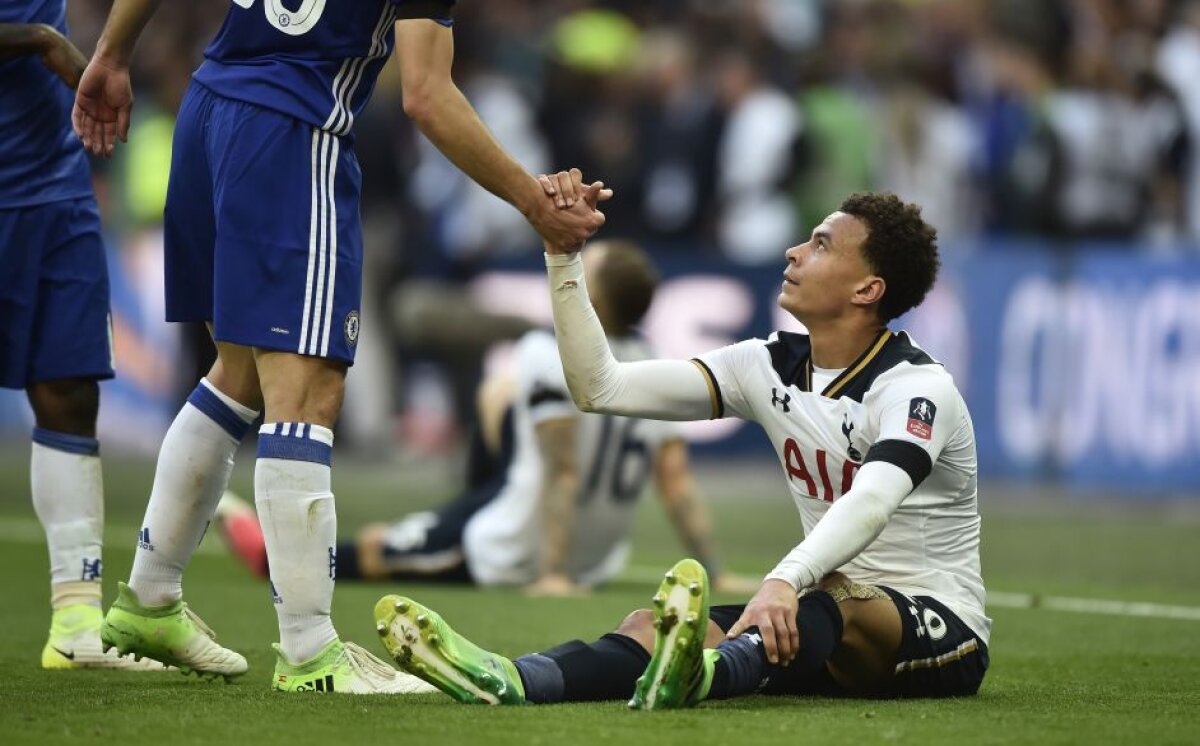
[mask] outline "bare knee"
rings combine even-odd
[[[633,639],[649,652],[653,652],[655,644],[654,614],[651,610],[642,608],[634,611],[625,618],[615,632]]]
[[[38,427],[56,432],[87,437],[95,437],[99,400],[99,389],[97,381],[90,379],[58,379],[60,380],[36,382],[27,386],[27,394]]]

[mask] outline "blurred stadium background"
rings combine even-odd
[[[783,252],[852,190],[885,188],[921,204],[941,235],[946,270],[935,293],[903,324],[954,373],[973,409],[984,478],[1054,483],[1137,498],[1195,495],[1200,480],[1200,101],[1200,3],[1193,0],[548,0],[459,3],[456,78],[501,140],[534,172],[576,165],[617,189],[604,235],[638,239],[651,249],[667,278],[645,330],[665,356],[683,356],[790,325],[773,304]],[[454,453],[471,418],[471,392],[483,369],[502,365],[505,342],[548,319],[537,242],[517,213],[467,182],[404,120],[395,68],[390,66],[358,128],[368,260],[362,343],[338,437],[340,453],[388,461]],[[136,59],[138,105],[128,148],[94,167],[109,235],[118,380],[103,386],[102,437],[107,453],[154,454],[159,438],[210,356],[205,332],[162,323],[161,221],[174,113],[192,70],[227,9],[225,0],[164,4]],[[694,428],[697,447],[724,455],[769,457],[763,438],[733,422]],[[71,37],[90,53],[110,3],[70,2]],[[0,396],[0,431],[19,445],[30,425],[21,395]]]
[[[616,189],[604,235],[642,241],[660,264],[665,280],[644,329],[663,355],[681,357],[789,325],[774,306],[784,250],[855,189],[891,190],[920,204],[940,232],[945,268],[933,295],[901,323],[954,373],[972,408],[980,451],[984,568],[998,624],[990,695],[947,722],[938,710],[815,706],[824,741],[921,733],[939,740],[1054,742],[1153,734],[1158,743],[1194,739],[1200,675],[1200,387],[1200,0],[462,0],[457,10],[457,79],[500,140],[534,173],[576,165]],[[368,251],[362,333],[338,436],[337,488],[342,532],[444,499],[456,489],[473,388],[485,371],[503,367],[509,342],[550,318],[538,243],[517,213],[466,182],[404,119],[395,68],[389,67],[357,131]],[[101,429],[109,506],[107,583],[126,576],[160,438],[211,355],[205,331],[162,322],[161,218],[175,112],[191,73],[228,7],[228,0],[165,2],[135,57],[138,101],[130,141],[112,162],[93,162],[109,242],[118,379],[102,386]],[[730,569],[757,575],[791,546],[800,529],[765,437],[738,422],[701,423],[689,430]],[[635,541],[635,568],[626,581],[575,608],[490,592],[485,642],[512,654],[560,640],[563,630],[599,634],[644,596],[645,577],[679,553],[662,513],[648,504]],[[21,632],[0,644],[0,658],[21,663],[8,692],[38,715],[27,735],[115,735],[146,716],[142,693],[103,686],[108,679],[80,679],[73,696],[104,703],[113,718],[66,715],[36,697],[46,680],[23,670],[46,629],[42,603],[10,611]],[[0,392],[0,561],[15,592],[44,600],[44,577],[28,551],[42,540],[28,499],[28,409],[18,392]],[[259,670],[268,670],[273,621],[262,590],[228,560],[201,555],[188,594],[206,613]],[[190,707],[232,724],[265,712],[259,679]],[[350,639],[370,639],[364,613],[378,591],[342,584],[336,611]],[[71,38],[90,54],[110,2],[77,0],[70,4]],[[1004,608],[1049,603],[1090,598],[1082,609],[1141,618],[1043,616]],[[459,617],[477,614],[478,593],[443,589],[428,592]],[[232,487],[251,495],[252,443],[245,448]],[[181,682],[154,689],[166,713],[190,690]],[[423,720],[409,735],[444,733],[442,709]],[[333,720],[305,720],[317,733],[338,737]],[[387,724],[336,704],[364,728]],[[764,722],[725,708],[731,723]],[[599,713],[598,727],[627,729]]]

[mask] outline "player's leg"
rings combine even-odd
[[[227,482],[236,450],[261,407],[252,355],[248,349],[218,343],[218,361],[189,397],[164,437],[128,587],[120,584],[118,599],[109,612],[102,632],[105,642],[127,651],[172,663],[185,672],[193,670],[203,675],[236,675],[246,671],[245,658],[214,643],[212,634],[182,602],[182,573],[204,533]],[[206,129],[212,114],[212,99],[201,86],[191,86],[183,103],[176,126],[165,216],[166,304],[169,321],[210,321],[213,317],[213,284],[216,231]]]
[[[628,699],[634,692],[635,684],[651,662],[651,651],[660,628],[654,627],[655,613],[643,609],[629,615],[616,630],[592,642],[573,640],[544,651],[510,659],[480,648],[452,629],[437,613],[406,597],[386,596],[375,606],[375,617],[382,642],[401,666],[424,679],[461,702],[499,704],[550,703]],[[701,607],[707,600],[707,593],[693,594],[692,584],[704,574],[698,563],[688,560],[674,568],[672,578],[680,582],[665,581],[660,591],[663,604],[658,609],[674,610],[681,625],[665,630],[674,642],[680,630],[705,630]],[[722,635],[714,625],[706,639],[712,644]],[[687,608],[693,606],[698,624],[689,626]]]
[[[236,451],[262,406],[251,349],[225,343],[217,343],[218,357],[208,375],[199,383],[164,435],[147,510],[142,526],[129,585],[142,604],[155,607],[174,603],[182,598],[182,574],[203,536],[228,483]]]
[[[94,200],[88,198],[39,206],[8,214],[13,235],[0,226],[0,243],[17,252],[16,258],[0,249],[5,279],[0,294],[13,300],[23,297],[28,315],[0,307],[0,315],[23,326],[25,344],[8,345],[21,339],[5,339],[0,357],[19,356],[22,379],[35,417],[30,475],[33,505],[46,534],[51,563],[51,604],[53,611],[49,639],[41,655],[44,668],[110,667],[150,668],[103,652],[100,640],[103,509],[103,489],[96,428],[99,399],[98,380],[113,376],[110,342],[108,278],[98,214]],[[25,292],[13,294],[13,283],[21,283]]]
[[[511,405],[511,387],[498,386],[490,379],[480,386],[479,426],[472,433],[467,465],[468,487],[462,495],[437,509],[411,514],[392,524],[377,523],[364,526],[353,539],[339,540],[336,548],[338,580],[470,583],[472,578],[466,565],[463,543],[464,530],[470,519],[500,492],[511,460],[514,438]],[[253,573],[268,578],[268,563],[263,533],[253,506],[228,492],[221,500],[216,514],[216,526],[231,552]]]
[[[736,696],[761,690],[764,694],[814,694],[880,697],[935,697],[972,695],[978,690],[988,663],[986,647],[955,614],[935,600],[923,597],[909,598],[887,588],[860,584],[836,573],[824,578],[819,588],[801,597],[797,622],[801,638],[800,653],[787,667],[767,665],[761,644],[754,640],[736,649],[729,643],[721,643],[709,698]],[[721,675],[721,671],[735,673],[739,666],[743,676]]]
[[[204,134],[212,154],[216,221],[212,317],[215,339],[252,349],[263,398],[264,422],[259,431],[255,476],[255,499],[268,559],[281,637],[271,686],[281,690],[398,693],[414,690],[414,681],[357,647],[340,641],[329,616],[336,569],[336,523],[331,471],[334,423],[341,408],[347,367],[353,362],[360,321],[362,238],[358,215],[361,174],[346,141],[268,109],[215,96]]]
[[[858,584],[838,573],[824,579],[819,588],[801,596],[797,619],[801,642],[797,657],[785,667],[768,663],[760,637],[754,629],[733,640],[721,639],[712,651],[686,650],[685,658],[702,675],[689,679],[697,683],[686,705],[702,700],[742,696],[760,691],[769,694],[816,694],[870,696],[959,696],[976,692],[987,666],[987,649],[952,612],[931,599],[910,599],[888,589]],[[714,613],[713,617],[723,629],[731,625],[738,615]],[[654,658],[661,654],[661,639]]]
[[[511,378],[494,378],[483,381],[478,390],[477,426],[473,431],[468,452],[468,486],[462,495],[437,509],[413,514],[392,525],[375,524],[365,527],[353,541],[338,544],[339,576],[343,579],[449,582],[473,582],[466,560],[464,537],[469,522],[504,489],[514,450],[514,439]]]

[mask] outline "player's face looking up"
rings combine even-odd
[[[861,251],[869,231],[862,220],[842,212],[835,212],[814,228],[809,241],[786,250],[785,255],[788,261],[778,301],[780,306],[807,325],[840,317],[852,309],[873,306],[884,293],[884,281],[873,272]]]

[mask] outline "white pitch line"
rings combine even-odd
[[[1105,599],[1070,597],[992,591],[987,594],[987,605],[991,607],[1030,610],[1037,609],[1088,614],[1195,621],[1200,621],[1200,607],[1138,602],[1130,602]],[[41,526],[36,520],[10,517],[0,520],[0,543],[45,544],[45,538]],[[663,570],[647,566],[629,566],[622,574],[623,579],[635,582],[656,583],[662,578]],[[108,544],[118,537],[131,537],[128,543],[133,544],[137,534],[137,527],[123,525],[115,526],[109,525],[105,533]],[[225,550],[219,544],[205,540],[197,550],[202,554],[224,554]]]
[[[1200,606],[1169,605],[1144,602],[1129,602],[1104,599],[1068,597],[989,591],[987,595],[987,607],[1032,610],[1040,609],[1045,610],[1091,614],[1193,621],[1200,621]],[[663,574],[662,570],[644,566],[630,566],[622,574],[622,578],[635,582],[658,582]]]

